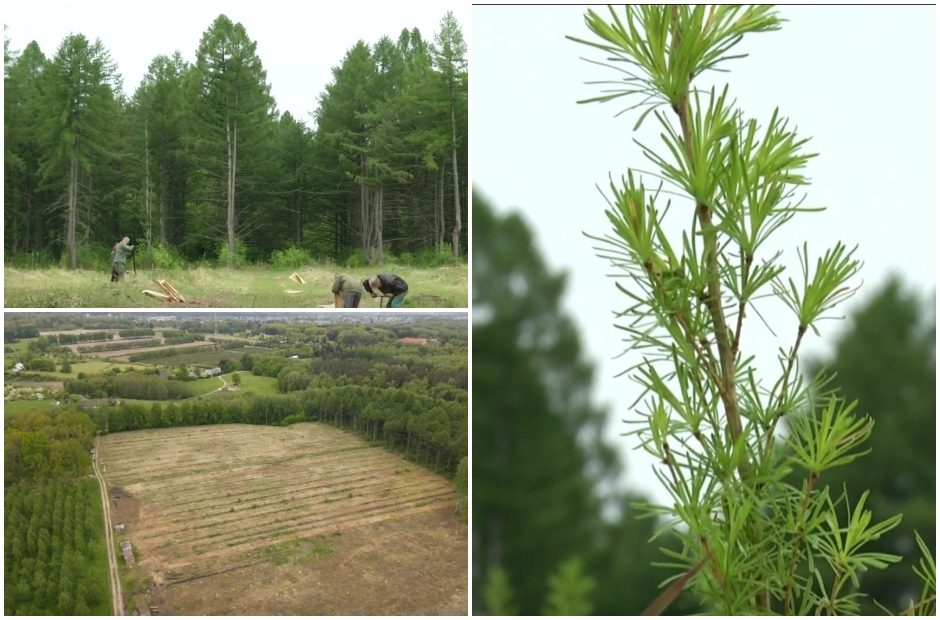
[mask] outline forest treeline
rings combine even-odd
[[[224,373],[247,371],[256,375],[277,378],[278,396],[262,396],[250,393],[214,396],[210,399],[190,399],[185,382],[174,377],[185,377],[185,366],[171,377],[152,372],[112,372],[64,380],[65,392],[92,398],[126,398],[169,402],[145,404],[123,402],[90,410],[99,430],[108,432],[179,426],[232,423],[271,424],[314,420],[351,428],[438,471],[453,475],[460,460],[467,455],[467,355],[465,342],[453,344],[411,345],[396,342],[393,333],[376,329],[351,328],[332,340],[329,332],[272,353],[246,353],[237,358],[219,360]],[[304,337],[287,331],[297,341]]]
[[[5,420],[4,519],[4,615],[106,615],[110,609],[100,497],[97,482],[87,477],[91,470],[90,448],[93,444],[94,424],[84,412],[65,409],[58,412],[25,414]]]
[[[101,267],[110,263],[110,247],[125,234],[135,238],[139,259],[168,268],[190,261],[215,261],[235,267],[249,260],[289,264],[315,259],[375,263],[392,254],[403,261],[432,262],[467,254],[467,50],[460,24],[449,11],[430,40],[415,27],[372,43],[356,41],[342,59],[317,58],[312,62],[337,63],[318,101],[311,101],[312,124],[277,109],[263,64],[245,27],[221,14],[202,35],[191,63],[179,51],[157,56],[131,97],[124,96],[117,67],[104,42],[73,33],[49,56],[33,41],[22,50],[11,50],[5,39],[4,74],[4,242],[8,265],[35,266]]]

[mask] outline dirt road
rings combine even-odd
[[[99,484],[101,494],[104,517],[105,538],[108,552],[109,576],[111,585],[113,609],[113,616],[124,616],[123,598],[115,554],[115,547],[112,536],[112,526],[110,510],[110,502],[105,481],[98,467],[98,440],[96,436],[93,464],[94,472]]]

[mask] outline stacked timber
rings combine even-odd
[[[159,278],[156,282],[161,288],[163,292],[144,290],[143,293],[152,297],[166,301],[185,303],[185,299],[173,285],[167,281]]]

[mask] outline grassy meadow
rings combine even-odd
[[[179,307],[278,308],[282,307],[313,308],[334,306],[331,288],[335,273],[340,271],[361,280],[382,271],[396,273],[408,281],[409,291],[403,307],[467,308],[468,302],[468,267],[418,267],[387,264],[382,266],[353,268],[319,265],[293,269],[279,269],[261,266],[240,268],[202,267],[147,271],[139,268],[137,273],[130,271],[123,282],[114,285],[109,282],[110,272],[53,268],[24,269],[9,267],[4,268],[6,308]],[[143,294],[144,289],[161,292],[157,279],[166,279],[185,297],[186,304],[163,301]],[[359,308],[379,308],[379,300],[364,294]],[[288,277],[296,272],[305,280],[306,284],[299,284]]]

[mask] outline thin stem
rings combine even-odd
[[[745,258],[742,270],[741,285],[741,289],[742,297],[739,301],[737,321],[733,343],[733,349],[736,358],[739,352],[740,340],[743,325],[743,321],[745,314],[745,306],[748,301],[744,294],[748,281],[750,268],[753,261],[753,256],[749,254]]]
[[[717,230],[712,221],[711,211],[707,204],[700,202],[696,206],[696,214],[703,239],[707,280],[707,307],[712,320],[719,357],[721,376],[718,388],[724,407],[732,440],[735,444],[743,431],[740,418],[737,400],[734,355],[730,332],[728,328],[721,302],[722,297],[717,246]],[[685,93],[673,108],[679,118],[690,167],[693,165],[692,136],[688,119],[689,110],[687,88]],[[749,462],[745,459],[737,466],[742,479],[749,477],[750,470]]]
[[[702,363],[715,385],[720,385],[720,379],[711,354],[710,348],[701,346],[691,328],[684,314],[676,310],[671,310],[668,314],[680,327],[687,341],[691,346]],[[645,263],[644,268],[651,285],[655,291],[658,291],[667,307],[671,307],[668,298],[668,293],[659,274],[657,274],[650,263]],[[708,402],[699,374],[695,372],[695,382],[699,395],[703,402]],[[710,417],[710,422],[717,429],[717,420]]]
[[[936,593],[924,600],[917,603],[913,603],[906,609],[897,615],[910,615],[920,608],[935,602],[936,598]]]
[[[723,597],[729,610],[732,607],[731,602],[733,599],[732,595],[728,588],[728,585],[721,571],[714,554],[711,549],[705,536],[700,536],[700,540],[706,553],[706,557],[710,560],[710,564],[714,575],[720,586]]]
[[[828,610],[830,616],[835,616],[835,603],[838,592],[841,588],[842,582],[844,578],[841,566],[837,571],[833,582],[833,586],[827,602]]]
[[[806,326],[800,325],[798,329],[797,337],[794,345],[791,350],[788,361],[784,374],[781,389],[781,394],[772,410],[775,412],[769,427],[766,432],[764,456],[765,460],[770,454],[773,447],[773,441],[775,428],[779,420],[785,413],[782,409],[788,395],[789,381],[789,377],[797,358],[797,354],[806,330]]]
[[[816,479],[816,475],[811,472],[807,481],[807,486],[802,501],[797,524],[796,538],[793,550],[788,567],[787,580],[784,601],[784,615],[792,615],[793,597],[792,587],[794,581],[793,577],[795,572],[796,564],[800,549],[804,542],[805,515]]]

